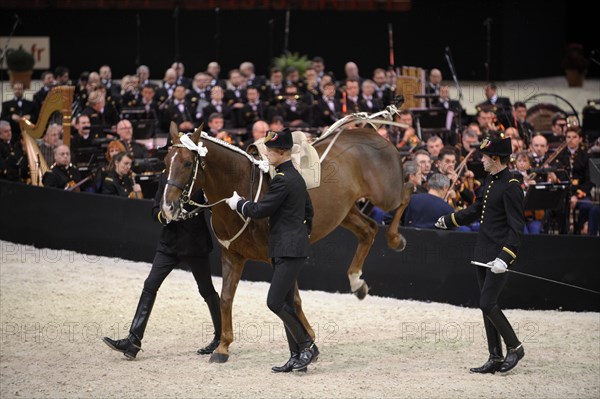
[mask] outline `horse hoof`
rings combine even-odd
[[[394,250],[397,252],[402,252],[406,248],[407,242],[405,238],[401,235],[400,236],[400,241],[398,245]]]
[[[363,300],[367,295],[369,290],[369,288],[366,282],[363,282],[363,283],[359,289],[354,292],[354,293],[357,297],[359,300]]]
[[[228,361],[229,355],[215,352],[213,352],[209,360],[209,363],[224,363]]]

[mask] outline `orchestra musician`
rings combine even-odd
[[[114,170],[108,172],[108,176],[104,180],[102,187],[102,194],[139,199],[143,198],[141,186],[134,181],[135,175],[131,172],[131,168],[133,160],[130,154],[122,152],[116,155],[113,160],[114,164]]]
[[[407,146],[413,148],[417,147],[422,141],[419,137],[414,127],[414,120],[412,112],[408,110],[401,110],[396,118],[396,122],[405,124],[409,126],[408,128],[404,128],[394,129],[393,135],[392,142],[395,143],[397,148],[401,148]]]
[[[457,170],[456,166],[457,164],[456,154],[453,147],[441,149],[438,159],[438,166],[440,173],[449,178],[452,184],[445,198],[452,207],[456,210],[464,209],[475,201],[475,195],[473,187],[474,183],[474,176],[473,172],[464,169],[467,158],[461,162],[461,170]]]
[[[55,162],[51,167],[51,171],[46,172],[43,176],[42,180],[43,186],[48,187],[62,189],[68,189],[74,186],[82,180],[79,172],[71,163],[71,156],[69,147],[63,144],[62,144],[54,149],[54,158]]]
[[[525,194],[530,186],[536,184],[536,182],[533,178],[531,171],[532,160],[528,152],[523,150],[518,152],[514,155],[514,168],[513,173],[518,174],[522,176],[522,187]],[[544,216],[544,210],[525,210],[524,214],[526,222],[525,225],[525,233],[532,234],[540,234]]]
[[[524,102],[516,101],[513,107],[516,125],[519,135],[525,142],[528,145],[534,133],[534,127],[526,120],[527,112],[527,108]]]
[[[114,169],[114,164],[112,161],[115,155],[121,152],[126,152],[125,148],[122,142],[117,140],[113,140],[108,144],[105,156],[105,160],[98,167],[94,173],[94,182],[93,186],[96,193],[101,193],[105,177],[107,177],[109,172]]]
[[[569,126],[566,131],[566,140],[567,150],[565,154],[568,158],[568,165],[569,179],[571,184],[570,189],[570,212],[573,213],[577,208],[578,212],[578,216],[573,225],[575,235],[580,233],[584,225],[588,221],[590,211],[593,206],[591,199],[591,194],[592,184],[589,174],[590,174],[587,150],[583,143],[582,132],[577,126]]]

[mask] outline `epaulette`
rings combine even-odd
[[[111,181],[112,183],[113,179],[110,177],[105,177],[105,181]]]
[[[515,182],[519,184],[521,184],[521,183],[518,179],[514,178],[513,178],[509,180],[509,184],[511,182]]]
[[[278,175],[284,176],[284,173],[280,172],[279,172],[275,174]]]

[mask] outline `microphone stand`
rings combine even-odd
[[[7,39],[4,47],[0,56],[0,99],[4,100],[3,89],[4,87],[3,70],[2,66],[11,40],[17,27],[20,22],[19,16],[15,13],[15,21],[11,31]]]
[[[482,24],[486,27],[486,61],[484,65],[486,70],[486,81],[490,83],[491,67],[491,28],[492,18],[488,17]]]
[[[457,75],[455,70],[451,53],[449,45],[445,49],[445,56],[455,84],[457,88],[459,102],[463,101],[463,96],[461,87],[458,80]],[[461,106],[461,110],[458,114],[458,120],[457,129],[460,130],[462,126],[462,104]]]

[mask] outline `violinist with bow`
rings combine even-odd
[[[438,168],[441,173],[450,179],[451,184],[444,198],[455,210],[463,209],[473,203],[475,199],[475,195],[474,190],[470,188],[469,180],[474,177],[473,172],[465,170],[466,158],[457,169],[457,162],[456,153],[452,147],[441,149],[438,159]]]

